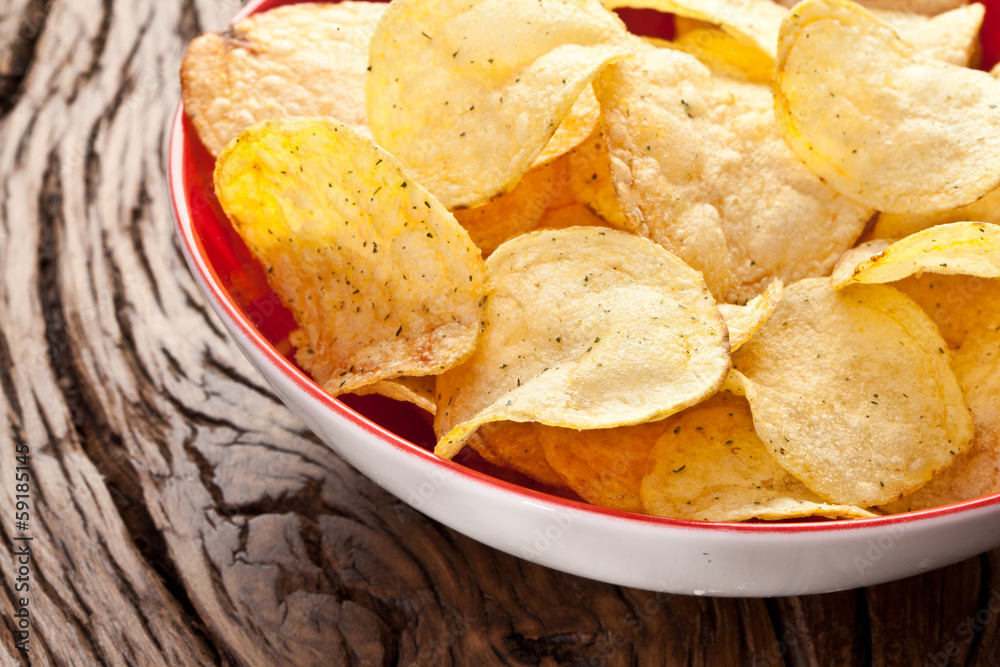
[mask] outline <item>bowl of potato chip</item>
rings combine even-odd
[[[231,335],[281,399],[328,445],[380,486],[428,516],[489,545],[539,564],[617,584],[687,594],[765,596],[813,593],[874,584],[945,565],[1000,545],[1000,80],[976,67],[992,49],[981,5],[955,2],[928,16],[834,0],[808,0],[790,8],[765,0],[496,0],[294,3],[251,1],[225,32],[200,36],[186,52],[181,70],[183,97],[171,133],[169,174],[178,234],[192,273]]]

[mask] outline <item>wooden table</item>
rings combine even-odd
[[[188,41],[202,31],[219,29],[238,8],[238,0],[0,0],[0,567],[2,574],[0,657],[2,665],[31,664],[446,665],[660,665],[1000,664],[1000,550],[915,578],[856,591],[780,599],[717,599],[659,595],[575,578],[500,553],[437,525],[380,490],[334,455],[279,403],[223,332],[184,264],[172,227],[164,179],[167,129],[178,99],[177,65]],[[21,597],[28,599],[27,654],[16,643]],[[16,494],[28,490],[27,531],[15,526]],[[18,451],[30,455],[28,486],[15,487]]]

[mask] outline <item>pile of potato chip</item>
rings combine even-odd
[[[298,363],[330,394],[381,393],[433,412],[438,455],[450,459],[468,445],[487,460],[602,506],[669,517],[714,521],[777,520],[803,517],[862,518],[947,504],[1000,491],[1000,166],[1000,81],[973,68],[984,7],[958,1],[933,16],[862,7],[847,0],[807,0],[790,8],[767,0],[395,0],[391,3],[296,4],[261,13],[192,43],[181,67],[185,109],[205,146],[216,156],[215,185],[219,201],[299,325],[292,337]],[[612,8],[651,8],[676,15],[676,37],[669,41],[631,35]]]

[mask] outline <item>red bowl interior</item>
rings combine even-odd
[[[213,185],[214,159],[201,143],[187,118],[183,117],[175,130],[180,132],[179,150],[172,150],[171,160],[177,162],[180,171],[172,171],[172,178],[181,180],[174,184],[175,206],[187,209],[196,243],[190,250],[201,255],[219,289],[221,297],[236,307],[247,324],[258,333],[293,366],[297,367],[288,337],[296,325],[293,317],[269,286],[263,270],[229,222],[216,197]],[[361,415],[406,440],[428,451],[432,451],[435,440],[428,415],[414,406],[377,396],[361,397],[346,395],[335,399]],[[500,480],[567,499],[580,500],[574,493],[543,485],[521,474],[489,464],[470,448],[466,448],[455,458],[455,462]],[[673,17],[650,10],[626,9],[618,12],[630,29],[637,34],[667,38],[673,36]],[[1000,0],[988,0],[983,36],[981,65],[985,70],[1000,60]],[[295,4],[295,0],[263,0],[258,3],[251,2],[233,20],[287,4]],[[186,201],[181,200],[180,193],[186,193]]]

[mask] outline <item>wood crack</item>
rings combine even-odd
[[[15,419],[8,419],[13,431],[18,431],[23,418],[23,413],[10,371],[14,366],[6,336],[0,329],[0,390],[6,399]]]
[[[24,9],[16,35],[5,58],[0,53],[0,119],[14,108],[23,94],[25,81],[30,71],[31,65],[35,58],[36,49],[49,15],[52,0],[31,0]]]
[[[194,298],[186,289],[183,290],[186,305],[199,314],[212,331],[221,339],[233,344],[227,332],[221,328],[214,313],[209,311],[202,300]],[[181,258],[181,264],[186,266],[186,262],[184,262],[182,252],[178,246],[177,249],[178,254]]]
[[[528,637],[520,633],[514,632],[507,636],[506,640],[509,655],[523,662],[530,664],[537,664],[545,657],[549,657],[560,663],[569,663],[579,653],[580,646],[590,646],[594,644],[595,637],[572,633],[559,633],[534,637]]]
[[[989,554],[981,554],[978,558],[981,564],[982,572],[977,598],[975,618],[978,622],[979,610],[991,610],[990,604],[995,591],[992,587],[992,569]],[[980,650],[984,638],[985,628],[974,633],[971,639],[966,661],[967,665],[977,664]],[[996,614],[990,612],[991,622],[997,623]],[[993,656],[983,656],[989,659],[997,659]]]
[[[146,187],[146,168],[144,163],[142,177],[139,188],[138,200],[132,209],[129,230],[129,234],[136,256],[148,282],[156,303],[160,310],[164,310],[163,302],[158,285],[147,255],[142,237],[142,221],[151,217],[149,207],[152,201]]]
[[[872,638],[870,609],[865,589],[857,589],[854,594],[857,617],[855,628],[855,644],[858,648],[859,653],[856,657],[855,664],[861,667],[869,667],[872,663]]]
[[[272,402],[283,405],[273,392],[266,388],[251,382],[247,376],[239,372],[235,369],[219,360],[209,349],[206,353],[205,358],[208,367],[217,371],[224,376],[241,385],[257,393]]]
[[[226,419],[206,414],[186,405],[175,397],[168,394],[163,396],[189,423],[202,425],[212,427],[217,427],[228,428],[238,434],[246,433],[245,429]]]
[[[92,55],[90,64],[87,70],[81,73],[78,82],[78,86],[88,82],[101,71],[100,61],[103,57],[107,43],[113,16],[113,0],[102,0],[102,13],[101,22],[97,34],[91,39],[90,50]]]
[[[180,17],[177,26],[176,31],[181,43],[186,44],[194,39],[204,32],[199,17],[194,0],[183,0]]]

